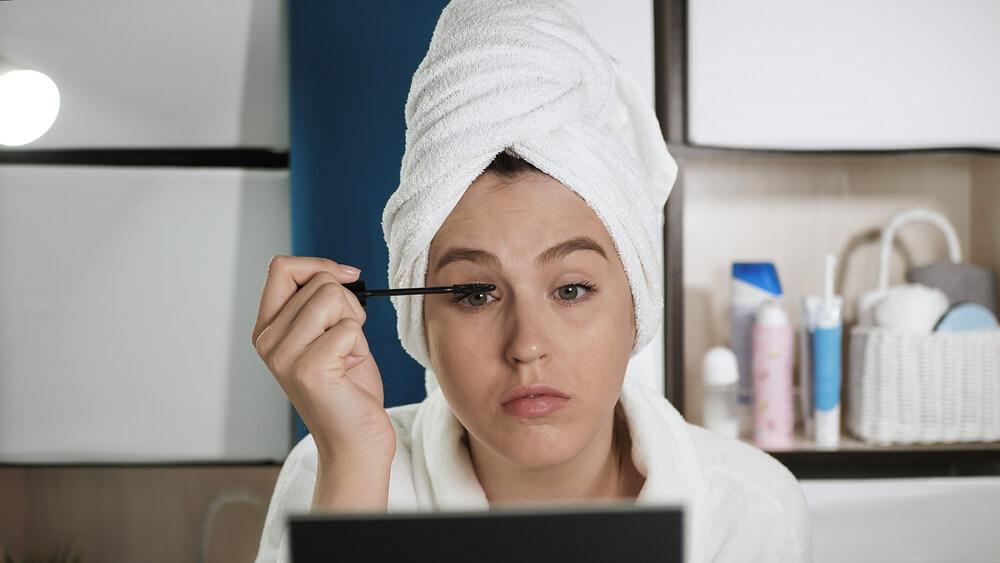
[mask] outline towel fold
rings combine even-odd
[[[439,17],[426,55],[413,77],[405,108],[406,136],[399,186],[385,206],[381,225],[389,252],[388,282],[390,287],[424,287],[431,240],[464,193],[500,151],[507,150],[528,161],[581,196],[605,224],[623,264],[632,294],[637,332],[632,353],[633,357],[652,340],[662,321],[663,302],[657,241],[662,231],[663,209],[677,174],[677,166],[669,154],[650,99],[615,59],[603,51],[584,29],[574,6],[562,0],[452,0]],[[422,296],[391,297],[397,313],[398,334],[404,349],[426,369],[428,395],[438,388],[425,343]]]

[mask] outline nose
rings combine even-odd
[[[546,319],[546,311],[542,304],[520,299],[514,306],[508,308],[508,337],[507,355],[509,360],[513,365],[524,364],[549,358],[550,350],[550,342],[549,335],[554,328],[549,323]]]

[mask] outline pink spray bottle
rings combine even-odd
[[[793,357],[794,333],[787,314],[777,300],[767,300],[758,310],[752,338],[753,394],[753,442],[762,449],[771,450],[789,449],[793,446],[794,430]]]

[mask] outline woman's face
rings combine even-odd
[[[636,335],[630,287],[612,240],[600,219],[577,194],[547,175],[528,171],[511,180],[488,172],[473,182],[432,240],[426,284],[432,286],[479,282],[497,285],[494,292],[468,295],[458,301],[453,294],[425,295],[424,324],[432,366],[449,405],[472,437],[509,462],[529,468],[558,464],[579,452],[603,425],[610,424]],[[504,396],[520,385],[545,384],[570,397],[559,409],[541,416],[525,416],[524,412],[502,404]]]

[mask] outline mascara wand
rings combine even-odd
[[[374,297],[408,295],[448,293],[463,294],[467,295],[482,292],[494,291],[496,286],[492,284],[484,284],[478,283],[447,286],[416,288],[374,289],[366,289],[364,281],[360,280],[342,285],[353,292],[354,292],[363,308],[368,297]]]

